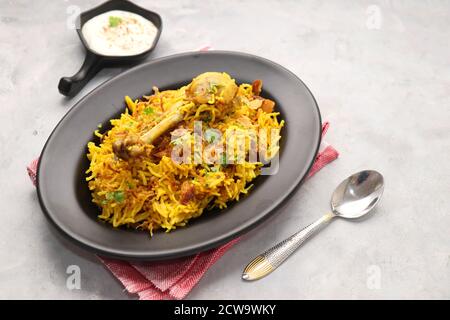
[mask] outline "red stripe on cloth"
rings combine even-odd
[[[176,284],[179,280],[183,278],[186,274],[193,266],[199,259],[199,254],[198,254],[189,259],[181,258],[172,260],[153,262],[143,262],[141,263],[137,262],[132,264],[143,276],[154,284],[156,288],[162,291],[166,291]]]
[[[310,170],[309,175],[308,173],[308,178],[312,176],[325,166],[337,158],[339,155],[338,151],[336,150],[331,146],[327,146],[322,152],[318,154],[314,163]]]
[[[38,165],[39,161],[39,158],[35,158],[27,167],[27,171],[33,185],[36,186],[37,172]]]
[[[113,274],[117,278],[122,282],[128,292],[133,293],[138,293],[142,291],[150,289],[155,286],[150,282],[138,271],[129,263],[126,261],[111,259],[103,257],[98,257]]]

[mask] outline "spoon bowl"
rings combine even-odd
[[[334,214],[339,217],[351,219],[360,218],[372,210],[377,204],[381,198],[384,188],[384,181],[383,177],[379,172],[372,170],[365,170],[352,175],[340,183],[333,193],[331,200],[331,207]]]

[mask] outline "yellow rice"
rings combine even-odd
[[[161,229],[168,231],[186,225],[191,218],[199,217],[205,210],[216,207],[224,209],[229,201],[237,201],[251,189],[251,181],[259,175],[262,163],[245,161],[235,164],[213,164],[175,163],[170,156],[165,155],[157,161],[150,157],[144,156],[127,161],[120,159],[113,153],[112,144],[119,135],[125,132],[139,134],[148,130],[158,122],[166,111],[185,96],[186,85],[178,90],[159,91],[154,87],[154,94],[134,101],[129,97],[124,97],[127,107],[118,119],[111,120],[112,129],[101,134],[97,129],[94,134],[99,138],[100,142],[89,142],[87,158],[91,161],[86,177],[93,201],[101,210],[100,219],[110,223],[115,227],[123,226],[150,231],[151,235],[154,230]],[[231,108],[225,107],[214,101],[198,106],[191,104],[184,105],[185,117],[183,123],[171,132],[182,127],[192,132],[195,120],[203,120],[203,126],[220,130],[224,142],[226,135],[226,130],[231,128],[242,129],[277,129],[278,135],[285,122],[277,120],[278,112],[265,113],[261,108],[252,108],[250,101],[255,100],[251,84],[240,84],[237,94],[239,102]],[[195,197],[186,203],[181,202],[181,186],[186,181],[195,189]],[[267,157],[273,157],[278,151],[278,147],[267,144]],[[248,156],[250,146],[247,141],[242,147]],[[148,151],[152,152],[157,146],[147,145]],[[187,139],[195,140],[192,133]]]

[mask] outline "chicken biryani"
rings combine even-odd
[[[125,96],[126,108],[119,118],[110,120],[112,128],[105,132],[95,131],[99,141],[88,143],[88,157],[90,164],[86,174],[93,201],[101,210],[99,218],[117,227],[124,226],[151,232],[160,229],[169,231],[186,225],[190,219],[198,217],[206,210],[226,208],[229,202],[238,201],[251,190],[253,181],[279,152],[280,131],[284,124],[275,110],[275,101],[261,97],[262,81],[257,79],[251,84],[239,84],[226,73],[206,72],[196,77],[187,85],[175,90],[160,90],[153,86],[153,94],[135,100]]]

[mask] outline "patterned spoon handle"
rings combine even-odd
[[[242,279],[249,281],[259,279],[269,274],[285,261],[293,252],[305,242],[308,238],[319,230],[331,220],[336,215],[333,213],[328,213],[313,223],[284,240],[253,259],[245,268],[242,275]]]

